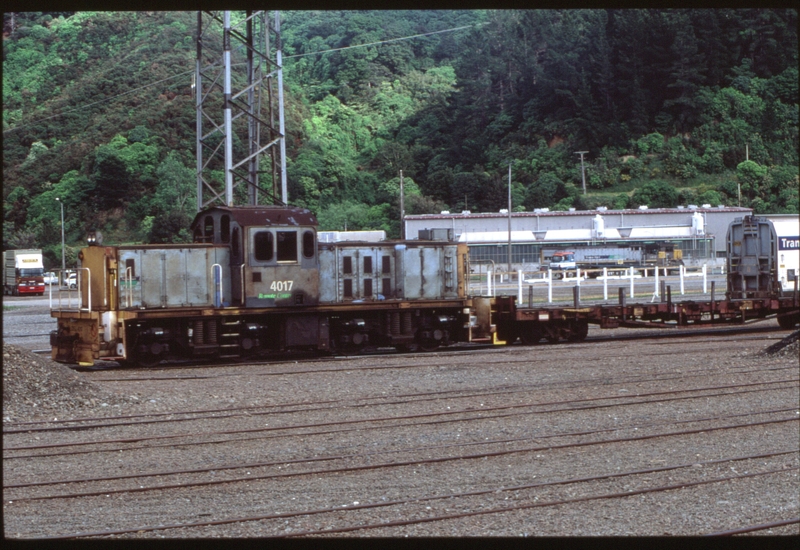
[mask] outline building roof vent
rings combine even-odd
[[[716,208],[720,209],[724,209],[725,207],[725,205],[720,204],[716,206],[718,207]]]
[[[462,210],[461,214],[464,215],[470,215],[471,213],[471,211],[469,210]]]
[[[648,208],[648,206],[646,205],[641,205],[637,208],[640,210],[647,210]]]
[[[598,211],[607,211],[607,207],[605,206],[599,206],[595,209]]]
[[[444,210],[440,212],[440,214],[445,215],[451,214],[450,213],[450,211],[446,210]]]
[[[501,209],[500,208],[499,213],[504,214],[508,214],[508,209]]]
[[[703,203],[702,208],[711,208],[711,204],[704,204]]]
[[[687,206],[689,207],[687,208],[692,209],[697,209],[697,205],[691,204]]]
[[[576,208],[572,207],[570,207],[569,210],[569,212],[575,212],[576,210]]]

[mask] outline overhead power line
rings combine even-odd
[[[88,104],[61,112],[50,116],[39,119],[23,124],[14,127],[3,131],[3,133],[10,132],[20,129],[61,116],[106,102],[115,100],[126,95],[151,87],[176,78],[192,74],[195,70],[191,70],[168,77],[164,79],[141,86],[113,96],[104,98]]]
[[[192,69],[155,82],[150,83],[114,96],[104,98],[100,100],[49,116],[26,123],[18,125],[3,131],[3,133],[11,132],[31,126],[51,119],[78,111],[106,102],[112,101],[135,92],[154,86],[173,79],[193,74],[195,69]],[[374,42],[299,54],[284,56],[283,60],[307,56],[323,54],[357,48],[361,48],[420,38],[438,34],[453,32],[484,25],[485,22],[436,31]]]
[[[402,41],[444,33],[453,32],[486,24],[487,23],[477,23],[475,24],[469,25],[426,33],[386,40],[368,43],[364,44],[354,45],[331,49],[292,55],[288,56],[284,56],[284,59],[289,59],[294,58],[340,51],[349,49],[380,45],[395,42]]]

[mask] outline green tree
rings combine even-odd
[[[679,195],[676,189],[667,182],[658,180],[646,183],[635,191],[631,197],[629,203],[629,207],[636,207],[645,205],[651,208],[674,208],[679,203]]]

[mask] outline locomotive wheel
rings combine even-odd
[[[427,338],[429,339],[424,339],[419,342],[419,348],[423,351],[429,352],[437,350],[440,346],[440,342],[431,338]]]
[[[417,343],[408,343],[406,344],[398,344],[396,347],[397,350],[402,353],[412,353],[417,351],[419,347]]]
[[[781,329],[786,329],[784,330],[792,329],[800,320],[797,315],[787,315],[783,316],[778,316],[777,319],[779,325]]]
[[[568,338],[569,342],[577,342],[584,341],[588,333],[588,322],[584,321],[576,321],[570,325],[570,334]]]

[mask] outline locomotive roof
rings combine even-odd
[[[191,224],[192,229],[201,222],[202,217],[207,214],[218,211],[228,213],[233,221],[243,227],[248,226],[317,226],[316,216],[309,210],[304,208],[288,206],[262,205],[254,206],[214,206],[198,212]]]

